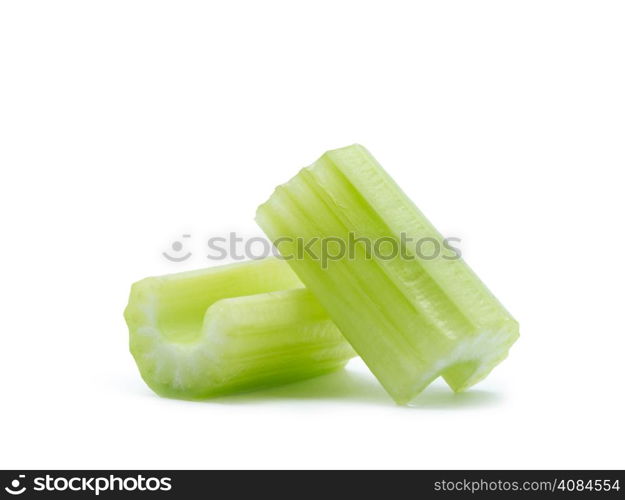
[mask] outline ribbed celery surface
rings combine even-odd
[[[286,263],[274,258],[184,273],[144,279],[133,285],[125,315],[130,333],[130,348],[145,382],[157,393],[164,396],[186,399],[200,399],[294,381],[322,374],[342,367],[355,354],[314,297],[305,289]]]
[[[344,335],[393,398],[400,404],[408,403],[441,374],[454,391],[463,390],[481,380],[505,357],[518,336],[518,324],[473,272],[463,260],[447,255],[427,260],[417,254],[415,242],[431,237],[443,248],[443,238],[363,146],[355,145],[328,152],[285,184],[278,187],[268,201],[258,208],[257,222],[275,243],[304,284],[317,298]],[[327,237],[343,240],[347,246],[350,239],[363,238],[373,242],[381,238],[392,239],[400,245],[412,238],[413,244],[403,244],[404,255],[387,260],[388,253],[367,253],[366,243],[357,243],[353,254],[323,262],[321,241],[308,245],[314,256],[298,247],[297,237],[306,244]],[[336,244],[327,246],[336,255]]]

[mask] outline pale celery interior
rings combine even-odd
[[[204,317],[208,308],[214,303],[222,299],[256,294],[291,288],[301,287],[299,280],[286,266],[273,258],[250,265],[236,265],[217,267],[211,270],[176,274],[157,278],[157,302],[155,312],[159,329],[168,341],[183,342],[191,342],[197,340],[201,333]]]

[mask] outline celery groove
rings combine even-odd
[[[278,187],[268,201],[258,208],[256,220],[284,256],[307,288],[314,294],[347,339],[393,398],[400,404],[408,403],[438,376],[442,376],[453,390],[461,391],[480,381],[505,357],[518,336],[518,324],[461,258],[422,259],[405,241],[422,241],[426,238],[443,248],[443,238],[364,147],[354,145],[328,152],[285,184]],[[323,262],[322,240],[332,238],[346,242],[355,238],[372,242],[384,238],[396,242],[404,254],[390,259],[375,255],[362,243],[356,244],[351,255]],[[299,251],[295,241],[306,241],[315,257]]]
[[[200,399],[290,382],[322,374],[342,367],[355,354],[315,298],[305,289],[286,263],[276,259],[267,259],[202,270],[145,279],[133,285],[125,316],[130,331],[130,348],[144,380],[159,395],[184,399]]]

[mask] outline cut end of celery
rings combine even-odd
[[[301,283],[286,264],[275,258],[191,272],[145,279],[133,285],[125,316],[130,331],[130,349],[144,380],[153,391],[162,396],[181,399],[196,400],[298,381],[342,368],[355,354],[313,296],[301,287]]]
[[[430,383],[439,377],[443,378],[449,387],[455,392],[463,392],[486,378],[493,369],[508,356],[509,349],[515,343],[519,336],[518,323],[512,320],[498,330],[483,333],[475,337],[459,342],[449,354],[439,359],[437,365],[430,373],[426,373],[413,387],[407,389],[405,393],[397,395],[395,399],[400,404],[411,404]]]
[[[459,347],[457,357],[441,374],[449,386],[456,392],[461,392],[473,386],[482,380],[501,362],[508,356],[509,349],[519,337],[518,323],[512,320],[507,328],[490,334],[484,334],[478,340]]]
[[[384,386],[397,404],[404,405],[411,405],[433,381],[441,377],[454,392],[461,392],[465,391],[486,378],[493,369],[508,356],[509,349],[519,337],[518,326],[514,323],[510,328],[492,333],[485,333],[457,343],[449,353],[438,358],[431,367],[414,371],[409,383],[395,383],[393,386]]]

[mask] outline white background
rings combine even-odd
[[[573,468],[624,468],[624,302],[625,4],[606,1],[415,1],[218,2],[108,1],[4,1],[0,8],[0,333],[0,468]],[[233,230],[249,235],[261,235],[252,218],[256,208],[275,188],[325,151],[355,142],[364,143],[445,235],[461,237],[465,258],[521,323],[521,338],[506,361],[472,391],[456,397],[438,382],[425,391],[416,408],[396,407],[358,361],[347,372],[302,384],[203,404],[159,399],[142,383],[127,347],[127,331],[122,316],[131,282],[146,276],[208,266],[205,238]],[[194,256],[183,264],[168,263],[160,253],[185,232]]]

